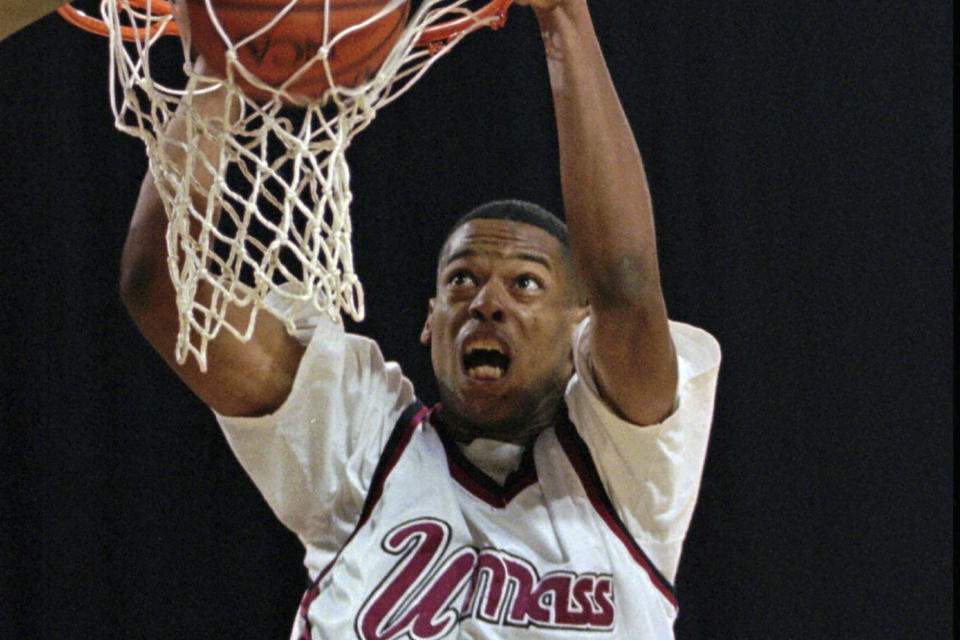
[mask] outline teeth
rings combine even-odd
[[[473,378],[484,379],[500,379],[504,374],[504,370],[498,367],[487,365],[479,365],[468,370],[468,375]]]
[[[485,338],[479,338],[468,347],[467,352],[468,354],[480,349],[485,350],[495,351],[502,354],[502,350],[499,344],[496,340]]]
[[[463,358],[464,369],[469,377],[478,380],[499,380],[505,376],[510,364],[510,359],[505,352],[502,343],[491,337],[475,337],[470,340],[466,347]]]

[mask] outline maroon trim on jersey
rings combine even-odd
[[[674,588],[658,570],[629,532],[617,513],[602,483],[587,446],[569,420],[565,420],[556,430],[558,440],[580,479],[591,504],[613,533],[619,538],[635,561],[646,571],[654,585],[674,607],[678,609],[678,602]]]
[[[477,498],[496,508],[504,508],[511,500],[528,487],[536,483],[538,479],[533,457],[533,447],[529,447],[524,451],[519,467],[506,478],[502,486],[470,461],[462,452],[455,442],[448,438],[441,427],[436,429],[446,451],[449,472],[455,481]],[[431,411],[430,417],[432,422],[442,426],[442,406],[438,404]]]
[[[320,573],[305,593],[300,603],[299,614],[305,622],[303,632],[299,640],[310,640],[310,625],[307,616],[308,608],[318,595],[320,583],[340,557],[340,553],[345,549],[370,517],[373,509],[382,495],[386,478],[396,465],[402,453],[410,441],[415,430],[426,417],[430,410],[417,400],[404,410],[397,422],[386,445],[372,477],[370,486],[358,523],[337,554]]]
[[[354,534],[364,525],[382,495],[386,478],[396,465],[402,453],[411,440],[414,431],[426,417],[429,411],[421,402],[415,401],[402,414],[386,446],[371,480],[371,484],[357,525]]]

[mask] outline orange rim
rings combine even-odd
[[[57,11],[67,22],[81,29],[100,36],[110,37],[110,27],[100,19],[90,16],[68,4],[60,7]],[[121,26],[121,38],[126,41],[144,40],[153,37],[159,31],[159,35],[166,35],[179,36],[179,30],[175,22],[169,21],[163,26],[143,27]],[[168,16],[173,14],[170,4],[164,0],[153,0],[149,3],[152,15],[159,16]],[[128,0],[129,5],[138,9],[147,10],[148,0]],[[117,5],[121,6],[122,0],[117,0]]]
[[[488,4],[468,16],[431,26],[425,30],[417,42],[417,46],[427,46],[433,49],[476,28],[477,21],[493,17],[497,18],[487,25],[495,30],[505,23],[507,10],[514,0],[491,0]],[[105,37],[110,37],[110,27],[100,19],[88,15],[68,4],[58,9],[58,13],[71,24],[83,30]],[[179,36],[180,32],[174,21],[169,21],[164,26],[142,27],[121,26],[121,36],[124,41],[146,40],[158,34],[165,36]],[[128,4],[137,9],[146,10],[149,3],[152,15],[159,16],[173,15],[170,3],[164,0],[128,0]],[[116,0],[119,7],[123,0]]]
[[[428,46],[434,49],[459,36],[476,28],[477,21],[495,16],[497,19],[486,25],[493,29],[501,28],[506,20],[506,13],[513,0],[493,0],[468,16],[435,25],[424,30],[417,42],[417,46]]]

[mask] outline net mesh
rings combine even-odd
[[[388,0],[378,13],[334,35],[326,33],[308,65],[321,64],[331,85],[322,96],[306,99],[288,91],[295,77],[277,88],[262,82],[239,62],[239,48],[273,27],[275,19],[239,42],[230,42],[209,0],[205,6],[226,44],[227,78],[212,77],[193,57],[189,34],[180,20],[185,82],[173,87],[154,76],[151,54],[163,27],[174,18],[169,12],[154,11],[149,0],[103,0],[100,13],[110,27],[111,99],[117,128],[144,140],[151,171],[168,218],[166,238],[169,272],[176,294],[179,323],[175,357],[182,365],[191,354],[206,371],[208,343],[225,329],[241,340],[249,340],[268,295],[279,296],[290,313],[283,319],[292,333],[294,318],[303,305],[312,305],[338,322],[343,312],[360,321],[364,314],[363,291],[352,263],[350,173],[345,154],[354,136],[370,124],[378,110],[408,90],[427,69],[471,31],[498,21],[500,16],[478,18],[468,0],[422,0],[377,72],[359,85],[345,87],[334,84],[329,54],[340,40],[399,9],[405,0]],[[426,47],[417,45],[426,29],[450,18],[469,19],[465,28],[441,42]],[[244,81],[262,94],[254,101],[235,82]],[[128,43],[121,36],[122,27],[142,27]],[[298,2],[291,0],[278,9],[278,17]]]

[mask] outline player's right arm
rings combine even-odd
[[[282,404],[290,392],[304,349],[279,320],[268,313],[258,315],[254,334],[248,342],[242,342],[227,331],[222,331],[208,344],[208,372],[201,372],[195,360],[189,357],[183,365],[177,363],[174,354],[179,323],[174,290],[170,277],[165,236],[167,217],[152,174],[149,170],[143,180],[123,250],[121,266],[121,296],[136,325],[151,344],[181,378],[200,398],[221,415],[252,416],[269,414]],[[196,97],[199,109],[211,113],[223,113],[225,104],[222,91]],[[175,138],[183,139],[186,123],[181,112],[170,122],[171,132]],[[196,151],[214,160],[219,152],[215,142],[206,139]],[[240,315],[250,313],[245,309],[230,308],[228,321],[238,327],[246,324]],[[209,286],[204,283],[196,294],[200,302],[209,292]],[[200,172],[199,181],[210,183],[213,178]],[[180,152],[171,145],[170,153]]]
[[[353,529],[365,499],[375,467],[399,417],[415,401],[413,389],[396,364],[387,362],[374,341],[346,333],[342,324],[323,315],[294,317],[294,324],[310,333],[306,346],[287,332],[285,325],[270,313],[258,313],[254,335],[248,342],[241,342],[228,332],[222,330],[207,348],[208,371],[202,374],[193,358],[179,366],[173,354],[179,325],[165,239],[167,217],[154,180],[164,179],[148,173],[143,182],[123,252],[121,293],[139,329],[189,387],[213,409],[234,454],[280,520],[307,544],[329,551],[338,548]],[[221,149],[211,138],[203,138],[194,150],[194,179],[200,193],[212,182],[212,176],[203,174],[201,158],[216,159]],[[195,94],[193,109],[203,113],[208,123],[222,117],[230,121],[222,93]],[[186,114],[176,115],[168,132],[174,139],[185,140]],[[229,310],[227,320],[236,326],[245,326],[242,308]],[[176,163],[188,159],[176,143],[165,148]]]

